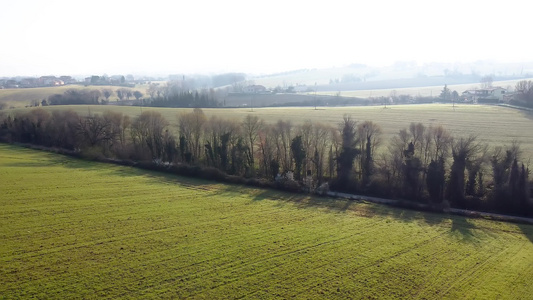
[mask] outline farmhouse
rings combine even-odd
[[[476,102],[480,100],[489,101],[503,101],[506,91],[506,89],[499,87],[494,87],[490,88],[478,89],[471,90],[467,90],[462,93],[462,98],[467,102]]]
[[[264,93],[266,92],[266,88],[264,86],[260,85],[249,85],[251,86],[244,87],[243,90],[244,93]]]

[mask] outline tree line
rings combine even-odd
[[[524,106],[531,108],[533,108],[533,81],[529,80],[523,80],[516,83],[515,88],[516,97],[517,98],[513,99],[513,104]]]
[[[371,121],[358,122],[346,114],[337,126],[308,121],[295,125],[289,120],[280,120],[271,124],[250,113],[241,120],[230,120],[213,116],[208,118],[200,108],[177,115],[177,128],[171,125],[158,111],[146,111],[134,118],[112,111],[84,116],[69,110],[48,111],[40,108],[3,116],[0,127],[1,141],[27,143],[70,150],[91,158],[108,158],[148,163],[155,166],[190,166],[196,168],[195,175],[218,174],[208,178],[222,178],[226,176],[259,180],[270,185],[292,190],[318,191],[328,189],[426,203],[436,207],[446,206],[519,215],[533,215],[530,199],[529,167],[523,163],[519,143],[490,148],[474,136],[454,137],[443,126],[427,126],[421,123],[413,123],[402,129],[388,141],[383,140],[381,126]]]
[[[62,94],[54,94],[45,99],[40,102],[42,103],[36,102],[30,106],[39,106],[57,105],[89,105],[108,104],[110,96],[116,95],[119,100],[128,100],[131,98],[138,100],[144,95],[141,92],[127,88],[121,88],[114,90],[107,88],[102,89],[68,89]]]

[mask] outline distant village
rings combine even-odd
[[[151,78],[147,78],[135,79],[133,75],[118,75],[108,76],[104,75],[100,76],[94,75],[85,78],[77,79],[71,76],[59,76],[23,77],[0,78],[0,89],[26,88],[47,87],[62,86],[72,84],[95,85],[106,85],[119,86],[134,87],[135,84],[143,84],[150,80],[154,80]]]
[[[110,76],[104,75],[94,75],[87,77],[60,76],[22,77],[0,78],[0,89],[16,89],[46,87],[53,87],[69,85],[100,86],[112,86],[132,88],[139,84],[150,84],[148,92],[152,101],[157,93],[157,99],[162,95],[171,95],[162,91],[166,89],[171,90],[177,86],[181,89],[197,90],[198,86],[210,86],[225,88],[226,93],[223,97],[224,106],[229,105],[245,106],[253,104],[247,102],[243,103],[242,96],[254,95],[254,105],[276,105],[288,100],[275,97],[290,94],[303,97],[308,96],[314,92],[314,103],[317,104],[318,98],[329,98],[333,96],[316,95],[316,86],[298,85],[285,87],[267,88],[265,86],[256,84],[252,81],[246,81],[244,74],[236,74],[230,73],[214,76],[212,78],[190,77],[186,80],[184,75],[173,75],[166,78],[154,78],[144,76],[136,79],[133,75],[114,75]],[[405,103],[424,103],[437,101],[471,103],[482,103],[489,104],[504,103],[521,105],[525,101],[530,106],[529,94],[532,92],[518,91],[512,87],[505,88],[492,85],[492,77],[488,82],[482,82],[481,87],[458,92],[452,91],[445,85],[440,95],[426,97],[410,95],[398,95],[394,89],[390,96],[372,97],[365,100],[373,104],[380,103],[400,104]],[[300,102],[310,101],[306,98],[291,98],[289,102],[294,105]],[[170,79],[167,85],[161,86],[151,81],[161,81]],[[339,91],[337,98],[347,98],[341,96]]]

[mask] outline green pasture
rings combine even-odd
[[[444,126],[453,136],[458,137],[473,135],[477,136],[479,141],[495,146],[509,145],[515,140],[520,141],[523,154],[524,161],[533,157],[533,113],[500,106],[463,104],[452,106],[452,104],[422,104],[414,105],[378,106],[350,107],[318,107],[315,111],[314,107],[260,108],[232,108],[202,109],[208,117],[213,116],[230,119],[240,122],[246,115],[251,114],[258,116],[268,123],[274,123],[280,120],[290,120],[295,125],[301,124],[306,121],[320,122],[336,126],[341,122],[344,114],[348,114],[358,121],[370,120],[380,125],[384,132],[383,136],[384,146],[392,136],[397,134],[400,129],[407,128],[411,122],[420,122],[428,126]],[[192,109],[157,108],[105,105],[107,106],[64,106],[44,107],[49,111],[55,110],[72,109],[80,114],[101,113],[107,110],[121,112],[132,117],[138,116],[142,111],[155,110],[161,112],[170,124],[171,128],[177,131],[178,118],[179,114],[192,111]],[[20,110],[10,110],[4,113],[11,113]]]
[[[131,168],[73,159],[64,156],[0,144],[0,299],[69,299],[76,298],[109,299],[131,298],[136,299],[164,298],[195,299],[245,298],[278,299],[362,299],[530,299],[533,294],[533,226],[410,211],[365,203],[292,194],[190,179]]]

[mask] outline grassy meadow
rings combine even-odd
[[[420,105],[398,105],[385,108],[381,106],[347,107],[320,107],[316,110],[311,107],[255,108],[231,108],[203,109],[207,116],[215,116],[240,121],[248,114],[253,114],[258,116],[268,123],[274,123],[278,120],[290,120],[296,125],[307,121],[320,122],[337,126],[342,120],[344,114],[348,114],[358,121],[370,120],[382,126],[384,144],[402,128],[407,128],[411,122],[421,122],[427,126],[434,125],[442,125],[455,137],[474,135],[481,141],[493,146],[509,145],[515,140],[520,141],[524,159],[533,158],[533,133],[531,129],[533,124],[533,113],[499,106],[461,104],[454,107],[450,104],[422,104]],[[138,116],[142,111],[155,110],[160,111],[169,123],[172,129],[177,131],[178,117],[180,113],[188,112],[192,109],[134,107],[128,106],[82,106],[50,106],[44,108],[51,111],[55,110],[72,109],[80,114],[99,113],[108,110],[121,112],[132,117]],[[21,111],[19,110],[8,110],[6,113]]]
[[[376,299],[398,298],[413,299],[529,299],[533,293],[533,226],[395,209],[368,203],[305,196],[190,179],[125,167],[85,161],[59,155],[0,144],[0,299],[39,298],[91,298],[106,299],[129,298],[181,298],[204,299],[230,298],[329,299],[365,298]]]

